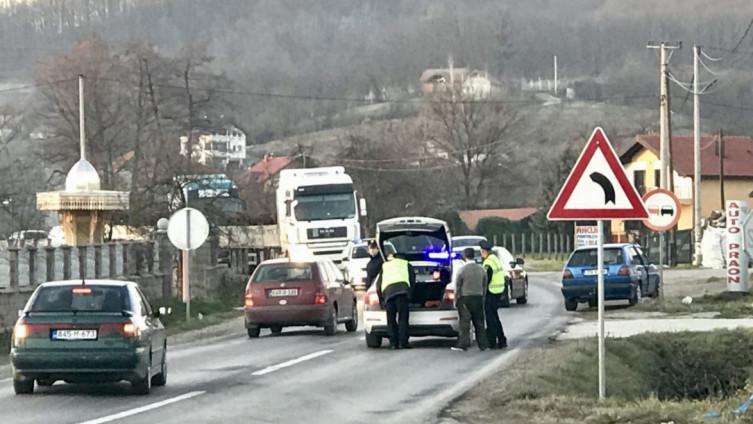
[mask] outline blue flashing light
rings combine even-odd
[[[458,252],[448,252],[444,251],[442,252],[427,252],[427,257],[430,259],[444,259],[442,260],[455,259],[459,257],[459,256]]]

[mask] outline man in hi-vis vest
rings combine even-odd
[[[498,310],[502,296],[505,292],[505,286],[506,282],[502,265],[499,259],[492,251],[492,245],[487,241],[483,241],[479,243],[483,260],[483,265],[486,270],[488,279],[487,292],[485,298],[484,306],[487,328],[487,335],[490,348],[503,349],[507,347],[507,342],[502,325],[499,319]]]
[[[377,291],[381,304],[386,310],[388,328],[391,349],[409,349],[409,299],[410,287],[415,284],[415,276],[412,268],[408,261],[403,258],[390,253],[387,260],[382,265],[377,282]]]

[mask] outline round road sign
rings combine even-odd
[[[201,246],[207,239],[209,232],[209,226],[205,217],[199,210],[192,208],[184,208],[177,211],[170,217],[167,230],[169,239],[174,246],[181,250],[194,250]]]
[[[643,223],[649,228],[655,231],[665,231],[674,227],[679,221],[681,210],[681,206],[679,201],[675,194],[665,189],[656,188],[646,193],[643,197],[643,201],[647,210],[649,215],[648,219],[643,220]]]

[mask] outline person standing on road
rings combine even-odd
[[[382,257],[380,254],[377,243],[373,240],[369,245],[368,249],[370,257],[370,259],[366,266],[366,270],[367,274],[365,284],[367,291],[371,286],[378,275],[381,269],[383,261]]]
[[[391,253],[388,257],[387,261],[383,263],[377,281],[377,294],[386,311],[391,349],[410,349],[408,332],[409,326],[409,297],[410,287],[415,284],[415,276],[412,268],[408,261]]]
[[[489,347],[484,320],[484,295],[486,291],[487,274],[485,268],[475,262],[475,252],[473,248],[467,248],[462,252],[465,263],[459,272],[456,279],[456,301],[459,317],[459,331],[458,344],[451,349],[465,351],[470,345],[470,325],[472,320],[475,331],[477,343],[481,352]]]
[[[501,323],[499,319],[498,310],[502,296],[505,291],[505,278],[499,258],[492,251],[492,245],[487,241],[483,241],[479,243],[483,260],[483,266],[486,270],[488,282],[489,280],[484,306],[486,319],[488,343],[491,348],[503,349],[507,347],[507,340]]]

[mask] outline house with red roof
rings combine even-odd
[[[722,141],[717,135],[703,135],[700,140],[701,158],[701,217],[708,217],[713,210],[723,209],[721,183],[722,168],[724,184],[724,199],[729,200],[748,200],[753,189],[753,138],[746,136],[724,136]],[[620,157],[627,174],[640,194],[644,194],[647,190],[659,186],[660,178],[660,140],[657,134],[637,136]],[[678,230],[693,229],[693,184],[694,168],[693,135],[687,136],[673,136],[671,142],[671,155],[673,168],[674,192],[679,198],[682,208]],[[625,233],[624,222],[613,221],[612,234],[617,235]]]
[[[240,175],[237,180],[240,185],[247,185],[253,183],[265,186],[275,186],[278,173],[292,164],[293,158],[286,156],[275,156],[271,154],[266,154],[262,159],[255,163]]]
[[[465,210],[459,211],[458,215],[471,232],[475,231],[478,224],[482,219],[489,218],[502,218],[514,222],[522,221],[530,218],[538,212],[538,208],[526,207],[522,208],[498,209]]]

